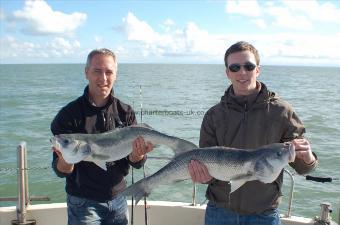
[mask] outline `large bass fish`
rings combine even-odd
[[[77,163],[83,160],[93,162],[106,171],[106,162],[112,162],[123,158],[129,155],[132,151],[132,142],[139,136],[143,137],[146,142],[150,142],[154,145],[165,145],[172,149],[176,155],[198,147],[196,145],[188,141],[156,131],[147,125],[142,124],[128,127],[114,129],[114,130],[103,133],[95,134],[60,134],[51,138],[51,143],[60,150],[65,161],[71,164]]]
[[[200,148],[188,151],[176,156],[165,166],[155,173],[133,184],[123,191],[120,195],[131,196],[135,197],[136,203],[145,195],[149,195],[154,188],[161,184],[167,184],[190,179],[190,175],[188,169],[188,165],[191,160],[198,160],[206,166],[211,176],[219,180],[225,181],[229,181],[231,185],[231,192],[236,190],[248,181],[254,180],[258,180],[264,183],[271,183],[278,177],[284,167],[290,162],[294,161],[295,157],[295,149],[293,144],[288,143],[277,143],[264,146],[257,149],[248,149],[250,150],[221,147],[216,147]]]

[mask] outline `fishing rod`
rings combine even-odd
[[[131,225],[135,224],[134,223],[134,198],[132,194],[131,201]],[[134,184],[134,169],[135,168],[131,167],[131,183]],[[134,101],[133,103],[133,109],[134,107]]]
[[[141,124],[143,121],[143,106],[142,89],[140,84],[140,118]],[[135,224],[134,223],[134,198],[132,194],[131,201],[131,225]],[[144,198],[144,205],[145,221],[145,225],[149,224],[148,223],[147,214],[147,200],[145,195]],[[164,157],[150,156],[152,157],[147,157],[151,159],[166,160],[170,160],[173,158],[169,157]],[[134,183],[134,169],[132,166],[131,175],[131,181],[133,185]],[[143,163],[143,173],[144,179],[146,176],[145,170],[145,166]],[[134,101],[133,103],[133,109],[134,107]]]
[[[140,98],[140,120],[142,124],[143,122],[143,102],[142,91],[142,87],[140,84],[139,88]],[[145,221],[145,225],[148,225],[147,207],[147,198],[145,194],[144,196],[144,213]],[[143,165],[143,178],[147,177],[146,176],[145,169],[145,162]]]

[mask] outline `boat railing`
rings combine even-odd
[[[27,155],[26,142],[21,142],[17,148],[17,181],[18,197],[1,197],[0,201],[17,201],[16,211],[17,213],[17,220],[12,220],[12,225],[35,225],[37,221],[33,220],[27,220],[26,216],[27,212],[27,208],[30,204],[31,201],[50,201],[49,197],[45,196],[30,196],[28,188],[28,172]],[[331,219],[330,214],[332,212],[330,203],[323,203],[319,206],[321,206],[320,217],[317,217],[315,220],[317,224],[330,224]],[[292,209],[293,195],[295,183],[294,177],[292,173],[285,169],[284,168],[284,172],[287,173],[291,181],[290,188],[288,203],[288,209],[287,213],[284,217],[291,218]],[[193,185],[192,201],[191,206],[197,206],[196,199],[196,185],[194,182]],[[339,221],[340,219],[340,208],[339,210]]]
[[[288,208],[287,212],[286,217],[291,217],[292,206],[293,200],[293,195],[294,191],[295,181],[293,174],[286,169],[284,169],[284,171],[289,177],[291,181],[290,184],[290,188],[288,202]]]
[[[0,201],[17,201],[16,212],[17,210],[17,220],[12,220],[12,225],[35,225],[37,221],[33,220],[27,220],[26,217],[27,211],[27,207],[29,206],[31,201],[50,201],[49,197],[45,196],[30,196],[29,194],[28,175],[27,170],[28,172],[27,155],[26,142],[21,142],[17,148],[17,183],[18,197],[4,197],[0,198]]]

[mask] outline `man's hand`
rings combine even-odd
[[[146,144],[143,138],[144,137],[138,136],[134,141],[132,145],[133,151],[130,153],[129,158],[131,162],[136,162],[141,161],[144,157],[145,154],[153,150],[153,146],[152,143],[148,142]]]
[[[313,154],[312,153],[311,147],[309,142],[307,139],[303,138],[304,139],[295,139],[291,142],[294,144],[296,154],[296,158],[302,159],[306,164],[311,164],[316,160]]]
[[[65,161],[60,150],[54,146],[52,146],[52,151],[56,153],[58,157],[57,162],[57,168],[60,172],[65,173],[72,173],[72,172],[74,168],[74,164],[70,164]]]
[[[189,173],[194,183],[206,183],[213,179],[214,178],[210,175],[206,166],[200,162],[195,160],[191,160],[188,166]]]

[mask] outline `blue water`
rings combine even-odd
[[[22,141],[26,141],[28,149],[29,179],[29,190],[31,195],[48,195],[52,202],[65,202],[64,180],[56,177],[50,168],[51,152],[49,140],[51,136],[49,128],[51,121],[60,108],[83,93],[83,89],[87,82],[83,73],[85,65],[75,64],[55,64],[51,65],[0,65],[0,197],[16,196],[16,147]],[[229,83],[226,78],[223,65],[182,65],[160,64],[120,64],[118,70],[118,79],[114,87],[116,96],[133,106],[136,112],[140,112],[142,102],[143,113],[142,120],[157,130],[186,139],[198,144],[200,126],[205,111],[219,101]],[[320,162],[319,167],[312,175],[340,178],[340,81],[340,68],[269,66],[262,66],[259,80],[292,104],[307,129],[307,137],[311,141],[313,149],[317,154]],[[332,203],[334,211],[333,216],[336,220],[340,201],[340,181],[324,184],[307,181],[301,176],[296,175],[293,209],[293,215],[311,216],[319,215],[319,204],[326,201]],[[150,200],[191,201],[192,189],[190,182],[183,182],[171,185],[163,185],[150,195]],[[150,159],[146,165],[146,173],[151,174],[167,162]],[[285,177],[284,192],[285,196],[280,208],[282,213],[286,212],[290,181]],[[205,185],[198,185],[198,202],[204,202]],[[151,155],[172,155],[168,149],[160,148]],[[142,173],[135,170],[135,180],[142,178]],[[0,202],[0,206],[15,205],[15,202]],[[129,183],[132,176],[127,176]]]

